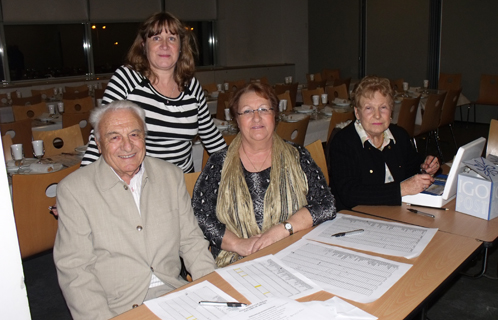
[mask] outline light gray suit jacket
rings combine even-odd
[[[60,182],[57,189],[57,202],[59,217],[59,226],[54,247],[54,258],[58,274],[59,283],[69,308],[74,319],[108,319],[126,311],[143,302],[149,286],[152,273],[173,289],[185,284],[179,277],[181,266],[179,256],[183,257],[187,269],[194,279],[198,278],[214,270],[214,262],[208,246],[194,216],[182,172],[179,168],[162,160],[146,157],[143,163],[145,170],[142,187],[140,215],[128,186],[118,178],[101,156],[97,161],[74,172]]]

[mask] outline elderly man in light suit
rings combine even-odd
[[[165,161],[145,156],[145,115],[143,109],[128,101],[116,101],[108,105],[98,108],[91,115],[90,122],[94,127],[99,150],[102,155],[95,163],[79,169],[60,182],[57,189],[57,202],[59,217],[59,227],[54,248],[54,258],[58,274],[59,283],[69,308],[74,319],[108,319],[139,305],[144,301],[168,292],[187,283],[179,276],[181,268],[180,255],[184,260],[185,266],[195,280],[214,270],[214,261],[208,250],[208,244],[194,217],[182,172],[179,168]]]

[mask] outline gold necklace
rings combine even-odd
[[[253,167],[256,171],[257,172],[261,172],[261,170],[263,167],[271,152],[272,151],[268,152],[268,153],[260,168],[259,167],[259,171],[251,160],[248,156],[245,150],[243,145],[241,145],[242,147],[242,149],[246,157],[250,162]]]

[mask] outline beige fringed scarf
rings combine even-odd
[[[218,194],[216,212],[218,220],[226,225],[226,229],[231,231],[240,238],[249,238],[254,235],[263,233],[274,225],[284,221],[301,208],[307,204],[306,196],[308,191],[307,178],[300,165],[300,157],[297,149],[285,142],[277,134],[273,135],[270,181],[264,200],[264,217],[262,231],[258,227],[253,209],[253,205],[250,193],[245,180],[239,153],[241,145],[241,138],[240,133],[230,144],[223,166]],[[222,250],[216,260],[217,266],[222,267],[243,258],[236,253]]]

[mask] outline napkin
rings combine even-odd
[[[29,169],[30,169],[32,173],[48,173],[60,170],[62,168],[62,164],[49,164],[37,163],[33,163],[29,165]]]
[[[349,100],[345,99],[343,99],[335,98],[333,102],[335,104],[345,104],[349,103]]]

